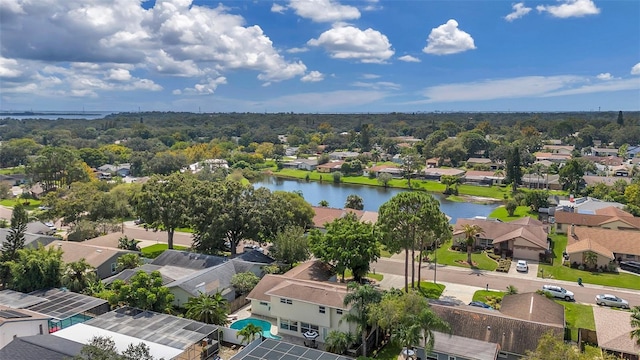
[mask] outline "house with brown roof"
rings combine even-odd
[[[556,211],[555,216],[554,227],[557,234],[566,234],[571,226],[586,227],[593,227],[607,229],[640,231],[640,219],[625,211],[613,206],[595,210],[595,214],[587,214],[563,211]]]
[[[46,247],[59,249],[63,251],[62,260],[66,263],[79,261],[84,258],[90,266],[95,267],[98,279],[104,279],[117,273],[117,259],[121,256],[128,253],[134,253],[136,252],[115,248],[91,245],[79,242],[55,240]]]
[[[330,330],[355,332],[355,324],[341,320],[343,315],[351,309],[343,304],[348,291],[344,283],[329,282],[325,272],[321,271],[321,275],[315,274],[311,271],[318,271],[316,261],[311,260],[282,275],[265,275],[254,289],[247,295],[247,299],[251,301],[251,313],[255,315],[272,319],[277,323],[279,333],[303,338],[303,333],[310,330],[319,333],[318,341],[324,342]]]
[[[546,253],[549,249],[549,243],[547,239],[548,231],[547,227],[541,222],[529,217],[525,217],[509,222],[481,218],[467,219],[458,219],[454,227],[453,238],[455,242],[465,242],[465,236],[463,230],[463,225],[478,225],[483,231],[476,236],[475,246],[485,248],[489,247],[493,248],[496,253],[503,253],[516,259],[539,260],[541,255]]]
[[[542,150],[555,154],[564,154],[571,155],[574,150],[575,150],[575,146],[573,145],[543,145]]]
[[[560,324],[556,319],[548,323],[513,317],[499,311],[463,305],[456,305],[438,302],[431,302],[431,308],[436,314],[450,325],[453,335],[498,344],[499,349],[498,359],[519,359],[529,351],[535,351],[541,337],[546,333],[550,332],[559,339],[564,339],[564,324]],[[543,304],[543,308],[553,308],[548,304]],[[523,299],[516,299],[517,303],[523,302]],[[557,309],[552,311],[556,313]],[[520,314],[524,317],[524,313]]]
[[[586,186],[593,186],[602,183],[608,186],[612,186],[618,181],[623,181],[627,184],[631,184],[631,178],[627,177],[602,176],[590,175],[584,175],[583,180]]]
[[[324,164],[317,165],[316,170],[320,173],[330,173],[338,171],[340,171],[342,166],[343,165],[345,161],[343,160],[333,160],[335,161],[331,161]]]
[[[625,261],[640,261],[640,231],[616,230],[591,227],[574,226],[569,229],[566,252],[571,263],[584,264],[585,252],[590,251],[598,254],[598,261],[597,266],[607,266],[612,260]]]
[[[536,161],[541,161],[546,160],[557,163],[562,163],[567,161],[571,159],[573,155],[569,154],[565,154],[546,152],[536,152],[534,154]]]
[[[526,293],[510,295],[506,295],[503,299],[500,306],[500,313],[523,320],[554,325],[564,327],[565,325],[565,314],[563,306],[541,294],[533,292],[531,293]]]
[[[332,222],[337,219],[345,217],[349,213],[354,213],[359,220],[365,222],[369,222],[373,224],[377,223],[378,213],[376,212],[351,209],[347,208],[343,209],[317,206],[312,206],[315,214],[313,219],[314,227],[321,229],[325,228],[325,224]]]
[[[363,173],[364,176],[375,176],[376,178],[381,174],[386,173],[391,175],[396,178],[403,178],[403,170],[399,166],[395,164],[391,165],[387,164],[382,164],[365,169]]]
[[[593,311],[595,326],[597,337],[598,347],[623,359],[638,360],[640,352],[640,344],[630,337],[632,329],[630,322],[630,313],[625,311],[621,311],[600,307],[594,307]]]
[[[422,171],[422,175],[423,175],[425,179],[434,180],[440,181],[441,176],[445,175],[454,176],[462,176],[465,172],[464,170],[453,168],[427,168]]]

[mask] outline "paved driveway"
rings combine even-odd
[[[516,270],[517,260],[513,260],[508,274],[515,277],[522,278],[529,278],[533,279],[537,278],[538,268],[539,263],[535,261],[531,261],[527,260],[528,265],[529,269],[528,272],[524,273],[525,272],[519,272]]]

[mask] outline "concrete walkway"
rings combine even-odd
[[[460,284],[445,282],[437,282],[446,286],[441,298],[449,301],[460,302],[467,304],[472,301],[474,293],[478,290],[484,290],[485,288]],[[400,289],[404,288],[404,275],[384,274],[383,280],[378,283],[381,288],[386,290],[393,288]]]

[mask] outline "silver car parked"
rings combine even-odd
[[[617,307],[625,309],[629,309],[629,305],[628,301],[620,298],[614,295],[608,294],[600,294],[595,297],[596,303],[599,305],[604,306]]]

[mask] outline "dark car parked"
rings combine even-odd
[[[493,309],[493,307],[483,302],[477,301],[473,301],[469,303],[469,306],[479,307],[487,309]]]
[[[620,268],[623,270],[629,271],[640,274],[640,262],[632,261],[624,261],[620,262]]]

